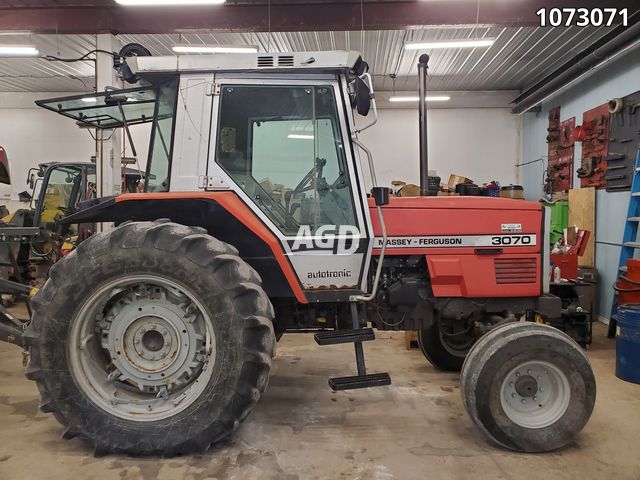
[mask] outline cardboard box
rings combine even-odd
[[[452,190],[455,190],[455,186],[458,184],[463,183],[472,183],[472,182],[469,178],[462,176],[451,174],[449,178],[448,185]]]
[[[415,197],[420,196],[420,188],[418,185],[412,184],[405,184],[397,193],[397,195],[401,197]]]

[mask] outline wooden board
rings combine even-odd
[[[417,339],[417,333],[414,331],[405,331],[405,346],[407,350],[411,350],[413,348],[418,348]]]
[[[593,186],[583,188],[569,190],[569,201],[568,224],[570,226],[576,225],[581,229],[590,231],[591,233],[587,248],[584,255],[578,259],[578,265],[583,266],[595,267],[596,209],[596,190]]]

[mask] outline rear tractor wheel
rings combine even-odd
[[[568,444],[583,427],[590,417],[595,403],[596,393],[595,379],[589,362],[581,348],[567,335],[549,326],[529,323],[516,322],[503,325],[492,330],[480,339],[468,354],[463,367],[461,377],[461,388],[464,404],[471,418],[485,435],[495,443],[511,450],[534,453],[555,450]]]
[[[31,362],[26,376],[36,382],[42,398],[41,410],[53,413],[65,428],[65,437],[80,435],[94,444],[97,453],[123,453],[135,455],[172,455],[206,450],[210,444],[229,436],[255,405],[266,386],[275,344],[272,322],[273,310],[256,272],[241,259],[234,248],[211,237],[203,229],[187,227],[165,221],[126,223],[111,231],[92,236],[65,258],[52,267],[49,280],[33,300],[34,314],[29,333],[37,339],[30,350]]]

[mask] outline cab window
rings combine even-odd
[[[356,225],[355,212],[334,91],[331,86],[224,85],[222,89],[217,130],[216,161],[278,227],[286,235],[295,235],[304,224],[313,233],[322,225]]]
[[[145,192],[164,192],[169,191],[169,185],[173,139],[173,130],[177,100],[177,78],[172,78],[159,84],[157,88],[157,98],[153,120],[146,175]]]

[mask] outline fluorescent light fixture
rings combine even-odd
[[[213,45],[176,45],[171,49],[177,53],[254,53],[258,52],[258,47],[254,46],[235,46]]]
[[[36,47],[28,45],[0,45],[0,56],[35,56],[39,55],[39,51]]]
[[[496,40],[492,38],[480,38],[476,39],[457,39],[437,41],[417,42],[410,42],[405,44],[404,48],[408,50],[423,50],[436,49],[459,48],[465,48],[488,47],[492,45]]]
[[[97,102],[97,98],[93,97],[85,97],[80,99],[82,100],[80,101],[87,103],[95,103]]]
[[[314,139],[314,135],[296,134],[290,134],[289,133],[288,138],[293,139],[299,139],[312,140]]]
[[[420,97],[416,96],[393,96],[389,98],[389,102],[418,102]],[[450,96],[426,96],[426,102],[439,101],[446,101],[450,100]]]
[[[209,5],[224,4],[226,0],[116,0],[117,3],[126,6],[176,6]]]

